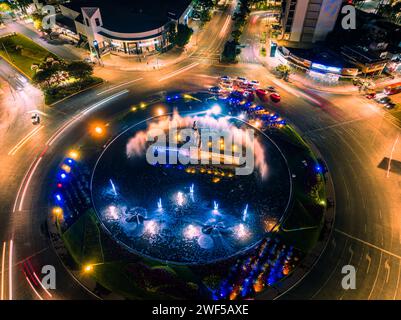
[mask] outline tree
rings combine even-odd
[[[237,44],[239,43],[239,39],[240,39],[242,33],[241,30],[240,30],[236,29],[238,30],[233,30],[231,34],[232,37],[234,42]]]
[[[193,33],[193,30],[186,25],[182,24],[178,24],[177,29],[177,33],[175,37],[175,44],[180,47],[184,47],[189,41]]]
[[[240,49],[237,49],[237,43],[234,41],[227,41],[224,47],[224,49],[222,53],[222,61],[225,62],[231,63],[236,62],[236,58],[239,53],[240,53]]]
[[[83,61],[72,61],[74,62],[70,62],[66,67],[66,71],[70,74],[69,75],[78,79],[83,79],[88,77],[92,75],[93,71],[93,67],[89,64]]]
[[[57,67],[50,67],[48,68],[42,69],[35,73],[32,80],[33,80],[34,83],[41,85],[45,84],[46,87],[50,86],[52,78],[56,75],[58,71],[59,71]]]
[[[15,0],[15,4],[16,4],[18,8],[20,8],[21,11],[26,14],[26,8],[31,4],[32,4],[33,1],[31,0]]]

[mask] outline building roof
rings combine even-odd
[[[161,27],[167,23],[170,19],[178,19],[185,11],[190,4],[191,0],[106,0],[72,0],[71,2],[63,4],[66,7],[80,13],[82,8],[86,8],[85,11],[89,8],[99,8],[101,15],[104,28],[110,31],[122,33],[138,33],[156,29]],[[94,14],[91,10],[88,12]]]
[[[340,55],[327,48],[317,47],[313,49],[289,48],[287,49],[294,55],[301,58],[311,61],[311,62],[334,67],[342,68],[350,66]]]
[[[72,31],[72,32],[77,33],[76,27],[74,21],[69,18],[64,16],[60,14],[56,15],[56,24],[62,27]]]

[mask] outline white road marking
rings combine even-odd
[[[35,163],[31,171],[28,176],[28,178],[26,181],[20,201],[19,207],[19,211],[22,211],[23,205],[27,190],[29,186],[31,180],[38,166],[42,159],[42,157],[39,157],[35,162]]]
[[[347,237],[357,241],[375,249],[376,249],[383,253],[387,254],[400,260],[401,260],[401,256],[387,250],[378,246],[363,240],[353,236],[338,229],[335,229],[336,232],[346,236]]]
[[[136,79],[120,84],[105,90],[97,94],[98,96],[111,91],[120,87],[133,83],[137,82],[141,80],[143,80],[143,78],[139,78],[137,79]]]
[[[368,261],[368,265],[366,273],[368,274],[370,269],[371,262],[371,258],[369,254],[365,254],[367,255],[365,256],[367,261]]]

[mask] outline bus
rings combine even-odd
[[[401,82],[399,82],[385,87],[384,89],[384,93],[387,95],[391,95],[396,94],[401,92]]]

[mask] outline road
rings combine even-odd
[[[115,80],[84,94],[78,95],[46,110],[42,128],[37,131],[31,126],[29,131],[26,127],[27,120],[13,123],[6,132],[1,149],[0,165],[2,169],[0,180],[1,199],[0,206],[1,240],[4,265],[2,286],[5,299],[10,298],[10,289],[13,299],[90,299],[94,297],[72,279],[56,255],[47,236],[45,220],[48,213],[48,195],[54,170],[69,148],[87,132],[88,124],[97,119],[107,122],[120,112],[128,110],[130,106],[164,91],[194,91],[203,90],[216,82],[216,76],[221,74],[238,75],[260,80],[263,86],[272,85],[277,87],[282,97],[282,102],[271,107],[292,122],[303,135],[317,147],[326,161],[333,177],[336,196],[336,218],[333,232],[327,248],[315,266],[299,284],[283,295],[282,299],[401,299],[400,279],[401,273],[400,174],[387,165],[386,159],[401,160],[400,129],[393,118],[373,103],[355,93],[348,95],[337,95],[294,86],[274,78],[260,64],[243,62],[230,66],[220,65],[214,55],[219,53],[230,32],[231,22],[227,19],[228,13],[219,11],[200,36],[197,52],[189,58],[159,71],[141,72],[114,72]],[[57,272],[57,290],[49,294],[44,290],[37,290],[21,270],[39,275],[41,267],[46,264],[55,265]],[[357,290],[344,291],[341,287],[341,268],[348,263],[356,267],[357,273]],[[138,112],[138,117],[143,118],[149,110]],[[10,260],[10,248],[13,253]]]

